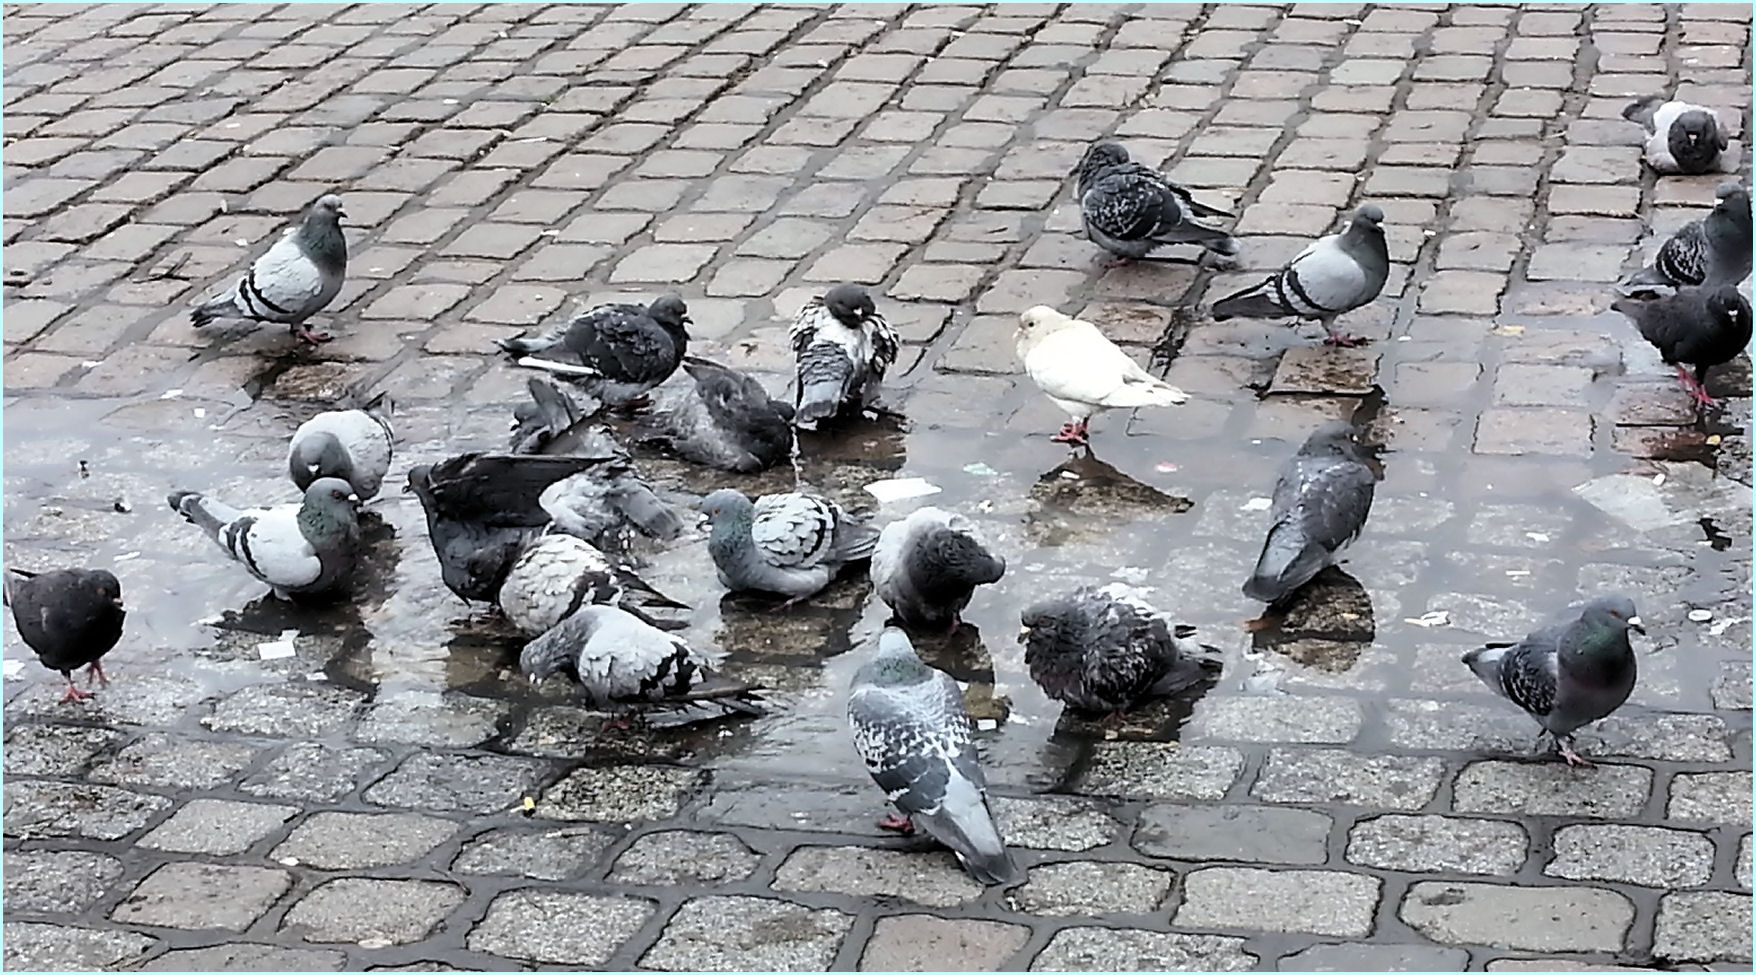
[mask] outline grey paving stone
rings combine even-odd
[[[1737,858],[1734,873],[1736,882],[1748,892],[1752,886],[1752,853],[1751,836],[1747,834],[1740,839]]]
[[[504,892],[495,898],[484,917],[470,933],[466,944],[473,951],[549,964],[580,966],[602,966],[619,946],[636,933],[656,909],[656,902],[638,898],[594,895],[527,889]]]
[[[430,881],[343,878],[326,882],[303,896],[285,915],[280,929],[314,943],[363,943],[380,946],[407,944],[423,939],[465,898],[462,890],[454,885]]]
[[[663,819],[676,814],[683,803],[706,782],[706,773],[699,770],[649,766],[613,766],[604,768],[581,768],[545,790],[537,805],[536,815],[549,819],[607,822],[625,822]]]
[[[1554,958],[1550,959],[1502,959],[1489,962],[1484,968],[1488,971],[1569,972],[1650,972],[1658,969],[1584,963],[1572,958]]]
[[[1176,877],[1171,871],[1125,863],[1090,861],[1074,861],[1039,865],[1030,869],[1026,883],[1006,896],[1015,909],[1034,915],[1089,917],[1112,915],[1155,914],[1170,892]]]
[[[328,684],[298,682],[282,684],[263,684],[246,687],[216,704],[211,715],[201,722],[214,731],[291,738],[323,737],[341,730],[352,722],[365,697],[358,692]]]
[[[1273,802],[1308,803],[1340,803],[1395,810],[1419,810],[1431,801],[1437,790],[1445,768],[1442,759],[1401,756],[1360,755],[1349,751],[1277,749],[1271,752],[1251,791],[1251,796]]]
[[[4,770],[5,776],[78,776],[86,770],[96,756],[112,748],[121,736],[110,729],[65,725],[26,724],[11,729],[5,737]]]
[[[1655,929],[1653,951],[1655,960],[1663,963],[1702,962],[1750,962],[1752,953],[1751,916],[1752,899],[1750,895],[1714,892],[1671,892],[1661,898]]]
[[[1586,887],[1526,887],[1456,882],[1419,882],[1409,889],[1398,912],[1403,921],[1430,939],[1445,944],[1473,944],[1537,951],[1621,952],[1634,917],[1633,904],[1616,892]]]
[[[416,814],[320,812],[307,819],[269,854],[278,861],[296,860],[299,865],[324,870],[363,869],[415,861],[423,857],[457,832],[457,824],[450,821]]]
[[[144,736],[92,770],[88,777],[91,781],[124,786],[143,786],[176,789],[210,789],[229,781],[256,758],[262,749],[245,743],[210,741],[154,732]]]
[[[1729,732],[1723,720],[1713,715],[1669,714],[1639,716],[1614,714],[1591,727],[1587,733],[1596,735],[1604,744],[1593,752],[1603,756],[1622,756],[1678,762],[1724,762],[1730,760]]]
[[[577,875],[593,864],[612,841],[608,835],[588,827],[568,827],[559,829],[529,830],[511,828],[492,830],[478,836],[465,844],[452,864],[453,871],[465,874],[491,874],[527,877],[542,880],[563,880]]]
[[[878,919],[860,957],[859,970],[863,972],[989,972],[1006,970],[1007,962],[1030,937],[1030,929],[1020,925],[989,921],[937,918],[930,914],[896,914]]]
[[[638,961],[642,968],[671,971],[826,971],[853,922],[852,916],[830,909],[815,910],[785,901],[749,896],[702,896],[685,902],[665,927],[657,943]]]
[[[1750,772],[1707,772],[1703,773],[1679,773],[1672,779],[1666,810],[1666,819],[1678,821],[1744,824],[1751,822],[1751,794],[1752,777]]]
[[[1112,841],[1121,829],[1116,820],[1089,801],[1065,797],[1045,797],[1029,799],[990,796],[990,804],[997,827],[1009,846],[1036,849],[1083,851],[1102,846]]]
[[[1192,870],[1185,879],[1183,902],[1171,919],[1176,925],[1186,927],[1296,932],[1347,937],[1363,937],[1369,933],[1382,882],[1378,878],[1338,871],[1312,870],[1270,870],[1250,868],[1212,867]]]
[[[1073,927],[1057,932],[1032,963],[1031,971],[1243,971],[1253,969],[1258,957],[1244,950],[1244,938],[1157,932],[1134,929],[1099,927]]]
[[[945,850],[915,852],[857,847],[829,847],[807,846],[796,849],[778,868],[773,886],[776,891],[830,892],[861,896],[885,895],[929,906],[951,906],[974,900],[982,894],[984,888],[965,873],[952,854]]]
[[[186,972],[225,971],[277,972],[344,971],[347,965],[347,956],[339,950],[299,949],[251,943],[237,942],[210,947],[169,951],[140,966],[141,971]]]
[[[731,834],[675,830],[647,834],[635,841],[617,860],[610,874],[612,882],[663,885],[695,884],[712,885],[738,882],[753,873],[760,856]]]
[[[1204,699],[1190,730],[1190,734],[1206,738],[1253,742],[1348,743],[1357,736],[1363,720],[1360,705],[1355,699],[1341,697],[1245,696],[1229,696]]]
[[[1713,872],[1714,847],[1704,834],[1663,828],[1616,824],[1563,826],[1554,835],[1555,858],[1543,869],[1546,875],[1579,880],[1605,880],[1668,888],[1692,887],[1706,884]]]
[[[1278,971],[1407,972],[1464,971],[1469,955],[1462,949],[1415,945],[1375,944],[1348,943],[1344,944],[1319,944],[1282,957],[1277,964]]]
[[[344,748],[318,743],[296,742],[289,745],[265,766],[240,782],[239,790],[252,795],[306,802],[330,802],[353,791],[361,772],[387,758],[387,753],[372,748]]]
[[[542,776],[543,764],[536,762],[493,755],[470,755],[418,753],[407,758],[392,772],[362,793],[366,801],[378,806],[437,812],[466,812],[484,814],[502,811],[522,804]]]
[[[1141,812],[1140,824],[1131,842],[1135,849],[1152,856],[1195,861],[1229,860],[1262,863],[1319,864],[1325,862],[1332,821],[1328,815],[1307,810],[1238,805],[1207,805],[1188,803],[1156,803]]]
[[[26,839],[73,836],[104,840],[118,839],[140,828],[172,805],[171,801],[159,796],[145,795],[105,786],[26,780],[7,783],[4,822],[5,836]]]
[[[221,855],[242,853],[292,819],[299,812],[295,807],[208,799],[195,799],[180,807],[169,819],[136,842],[142,847],[176,852]]]
[[[1523,762],[1483,761],[1470,764],[1459,775],[1454,785],[1453,807],[1459,812],[1540,815],[1564,815],[1619,819],[1633,817],[1646,803],[1652,780],[1651,770],[1639,766],[1600,764],[1589,777],[1578,774],[1559,761]]]
[[[291,878],[285,871],[248,866],[236,866],[183,862],[166,863],[149,875],[111,911],[111,918],[121,922],[187,929],[219,929],[242,932],[273,905],[291,886]]]
[[[99,853],[74,850],[7,850],[3,856],[4,902],[8,912],[75,914],[85,910],[105,895],[123,873],[122,863],[114,857]]]
[[[152,939],[133,932],[84,928],[43,923],[7,922],[4,926],[4,966],[7,971],[97,971],[117,968],[144,954],[156,943]]]
[[[1360,820],[1350,831],[1346,857],[1353,863],[1414,873],[1446,873],[1511,875],[1524,863],[1529,845],[1525,829],[1513,822],[1432,815],[1418,816],[1384,815]]]
[[[1731,661],[1723,663],[1710,691],[1714,707],[1725,710],[1752,710],[1752,664],[1748,661]]]
[[[886,813],[882,795],[875,792],[869,781],[857,783],[752,780],[725,782],[716,777],[714,788],[696,817],[699,822],[710,825],[737,826],[824,832],[874,833],[873,824]]]
[[[368,743],[405,743],[441,747],[467,747],[481,744],[498,733],[501,723],[510,710],[509,703],[452,693],[442,695],[423,693],[376,701],[369,707],[354,733],[355,740]]]
[[[1224,796],[1242,770],[1243,756],[1237,749],[1211,746],[1182,746],[1175,743],[1145,742],[1102,742],[1095,744],[1075,791],[1089,794],[1151,799],[1216,800]]]

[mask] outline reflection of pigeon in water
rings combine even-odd
[[[1270,528],[1256,567],[1242,590],[1247,597],[1273,604],[1281,602],[1331,564],[1362,530],[1371,507],[1376,481],[1350,424],[1339,422],[1324,425],[1312,433],[1296,454],[1283,466],[1273,494]]]
[[[1380,207],[1369,204],[1358,208],[1346,231],[1322,237],[1305,248],[1282,269],[1259,284],[1216,301],[1210,312],[1216,323],[1234,317],[1257,318],[1293,317],[1318,320],[1326,331],[1326,344],[1348,346],[1359,344],[1362,339],[1334,331],[1334,320],[1377,299],[1389,278],[1389,255],[1382,225],[1384,214]]]
[[[390,465],[394,433],[387,419],[368,409],[326,411],[301,424],[289,442],[288,465],[291,479],[302,491],[320,477],[334,477],[347,481],[362,502],[377,496]]]
[[[725,655],[697,650],[681,637],[661,631],[621,609],[605,605],[585,605],[524,647],[520,655],[520,668],[534,683],[560,673],[579,685],[591,706],[687,705],[713,702],[732,712],[761,715],[753,685],[730,680],[715,672]]]
[[[1021,314],[1015,348],[1029,378],[1071,419],[1052,440],[1078,446],[1088,445],[1088,422],[1092,416],[1109,409],[1178,405],[1189,399],[1184,392],[1145,371],[1091,323],[1069,317],[1047,306],[1035,306]]]
[[[651,392],[652,407],[637,418],[637,439],[665,446],[685,460],[722,470],[740,473],[759,473],[791,459],[794,445],[791,405],[772,399],[759,381],[730,367],[695,357],[687,357],[679,371]]]
[[[278,598],[290,600],[295,596],[329,593],[348,582],[356,566],[361,540],[355,505],[358,500],[350,484],[337,478],[319,478],[306,489],[304,500],[263,509],[239,510],[196,492],[178,491],[166,498],[170,508],[198,527],[254,577],[270,586]]]
[[[34,651],[43,665],[62,674],[68,685],[62,702],[83,700],[93,695],[76,687],[71,671],[88,666],[88,678],[108,684],[100,661],[120,640],[126,613],[122,603],[120,582],[107,570],[65,569],[36,573],[12,567],[4,582],[4,595],[21,638]]]
[[[1663,244],[1652,265],[1632,274],[1618,285],[1624,293],[1635,294],[1646,288],[1663,287],[1737,285],[1750,273],[1752,266],[1752,213],[1749,191],[1734,182],[1726,182],[1717,189],[1719,203],[1708,215],[1684,225]]]
[[[1698,175],[1722,170],[1721,153],[1729,147],[1729,141],[1714,110],[1679,100],[1671,100],[1662,95],[1651,95],[1632,102],[1623,109],[1622,116],[1641,125],[1646,130],[1645,160],[1656,172],[1666,175],[1682,174]]]
[[[1570,766],[1592,766],[1572,749],[1574,731],[1613,712],[1628,699],[1637,678],[1637,665],[1627,631],[1646,632],[1632,602],[1624,597],[1601,597],[1586,604],[1577,618],[1535,631],[1516,644],[1493,643],[1465,654],[1461,659],[1490,688],[1522,708],[1542,725],[1544,734],[1553,738],[1561,756]]]
[[[882,821],[880,827],[910,832],[917,826],[951,850],[966,870],[983,884],[1005,884],[1017,879],[1017,869],[994,823],[986,795],[986,785],[963,696],[954,678],[923,663],[902,630],[887,626],[880,635],[877,653],[854,674],[847,712],[856,747],[874,781],[902,814]]]
[[[922,507],[904,519],[887,524],[880,533],[872,558],[870,573],[876,592],[905,626],[924,629],[955,629],[977,586],[998,581],[1006,570],[1006,561],[990,552],[966,517],[934,507]]]
[[[615,563],[586,541],[567,534],[547,534],[530,541],[513,563],[498,591],[498,603],[508,620],[529,636],[543,633],[584,605],[616,605],[648,623],[663,626],[643,613],[636,605],[636,599],[649,605],[688,608],[659,594],[634,572]]]
[[[734,489],[719,489],[704,498],[698,507],[707,514],[712,528],[708,548],[723,586],[734,592],[751,591],[787,596],[789,606],[826,588],[846,565],[871,557],[879,532],[850,514],[834,501],[799,492],[765,495],[754,501]]]
[[[629,304],[605,304],[574,316],[568,323],[533,337],[520,337],[496,342],[520,364],[565,375],[602,401],[618,407],[642,405],[643,395],[673,374],[686,353],[688,340],[687,326],[691,324],[685,303],[677,296],[664,296],[645,308]]]
[[[788,334],[796,362],[796,401],[794,422],[803,429],[815,429],[818,423],[832,418],[848,409],[862,409],[872,404],[885,373],[897,358],[900,343],[895,331],[878,312],[866,288],[856,284],[843,284],[829,290],[825,295],[810,300],[801,308]]]
[[[1647,298],[1623,297],[1610,306],[1632,319],[1643,337],[1658,349],[1664,362],[1675,367],[1679,378],[1698,403],[1705,406],[1717,405],[1704,386],[1708,368],[1733,360],[1752,338],[1752,306],[1735,286],[1727,285],[1716,288],[1684,287],[1669,295]]]
[[[1194,629],[1178,627],[1168,616],[1145,601],[1139,592],[1119,583],[1098,587],[1087,586],[1033,604],[1021,614],[1020,642],[1025,644],[1025,663],[1032,677],[1048,696],[1084,711],[1120,713],[1149,698],[1171,695],[1218,671],[1221,661],[1217,653],[1186,638]]]
[[[191,314],[193,327],[200,328],[218,319],[237,318],[289,325],[295,337],[313,344],[329,341],[331,336],[309,332],[302,323],[329,304],[343,287],[347,264],[346,240],[340,228],[340,219],[345,216],[339,196],[325,195],[318,199],[305,214],[300,225],[277,240],[227,292],[195,308]]]
[[[1078,178],[1077,193],[1086,234],[1094,243],[1118,257],[1111,267],[1144,258],[1158,247],[1181,243],[1196,243],[1211,252],[1228,258],[1238,253],[1238,242],[1226,233],[1193,223],[1193,217],[1229,218],[1231,214],[1195,201],[1189,191],[1156,171],[1131,161],[1127,150],[1115,142],[1100,142],[1090,147],[1074,171]]]

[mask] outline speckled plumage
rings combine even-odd
[[[842,284],[805,303],[789,330],[789,341],[794,354],[796,387],[794,424],[808,430],[844,411],[861,409],[873,403],[884,376],[899,354],[900,342],[897,333],[877,311],[866,289],[856,284]]]
[[[797,491],[763,496],[753,501],[734,489],[719,489],[703,499],[699,508],[708,515],[711,526],[709,550],[722,584],[731,591],[752,591],[803,599],[825,589],[845,566],[871,557],[879,532],[850,514],[834,501]]]
[[[1090,147],[1076,168],[1078,200],[1087,237],[1107,251],[1127,259],[1143,259],[1153,250],[1172,244],[1191,243],[1228,258],[1238,253],[1238,242],[1227,233],[1195,223],[1194,217],[1230,218],[1232,214],[1197,202],[1187,190],[1156,171],[1132,162],[1125,148],[1114,142],[1100,142]]]
[[[710,360],[688,357],[679,372],[651,391],[651,406],[637,418],[636,438],[668,449],[683,459],[712,468],[739,473],[758,473],[791,460],[795,444],[792,405],[771,397],[760,381],[749,375]]]
[[[760,714],[754,686],[726,679],[716,671],[724,656],[695,648],[680,636],[665,633],[620,608],[586,604],[525,646],[520,656],[520,668],[535,682],[560,674],[578,684],[590,706],[618,708],[647,705],[696,705],[712,702],[737,713]]]
[[[657,593],[631,569],[616,563],[586,541],[568,534],[547,534],[528,541],[512,565],[498,591],[497,602],[507,619],[527,635],[540,635],[584,605],[609,605],[624,609],[646,623],[662,626],[638,608],[636,594],[646,598],[646,604],[686,608]]]
[[[976,586],[997,582],[1005,572],[1007,562],[990,551],[967,518],[937,507],[924,507],[882,528],[873,553],[870,572],[876,593],[907,628],[940,629],[955,624],[971,600]]]
[[[192,326],[198,329],[218,319],[235,318],[289,325],[296,336],[307,341],[320,342],[328,338],[305,331],[302,323],[328,305],[339,293],[345,280],[347,261],[346,239],[340,228],[340,219],[345,215],[340,198],[330,193],[318,199],[305,213],[299,226],[288,231],[252,264],[248,271],[227,292],[196,307],[191,313]]]
[[[604,402],[619,406],[629,404],[673,375],[687,352],[689,319],[686,304],[677,296],[664,296],[645,307],[628,304],[605,304],[582,312],[562,326],[534,336],[501,340],[496,343],[522,366],[544,369],[565,377]]]
[[[1635,294],[1646,288],[1665,287],[1738,285],[1752,269],[1752,213],[1749,191],[1734,182],[1728,182],[1717,188],[1718,203],[1710,213],[1679,228],[1661,247],[1652,264],[1629,276],[1618,285],[1624,293]]]
[[[1139,592],[1119,583],[1098,587],[1087,586],[1034,603],[1021,614],[1026,665],[1033,679],[1050,697],[1082,711],[1122,712],[1149,698],[1173,694],[1218,671],[1221,662],[1217,653],[1184,637],[1194,630],[1179,628],[1170,617],[1147,602]]]

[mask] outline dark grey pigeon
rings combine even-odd
[[[612,560],[585,540],[566,534],[546,534],[528,541],[511,566],[497,592],[497,603],[507,619],[528,636],[541,635],[585,605],[615,605],[649,624],[664,629],[675,629],[688,624],[665,623],[646,614],[641,606],[660,606],[677,609],[689,608],[660,594],[629,568]]]
[[[1633,320],[1643,337],[1658,349],[1665,364],[1675,366],[1680,381],[1700,405],[1717,405],[1704,386],[1708,368],[1733,360],[1752,338],[1752,305],[1735,286],[1727,285],[1715,288],[1683,287],[1673,294],[1647,298],[1621,297],[1611,307]]]
[[[763,715],[754,685],[731,680],[718,673],[725,654],[698,650],[680,636],[666,633],[615,606],[587,604],[525,646],[520,656],[520,668],[534,684],[559,674],[580,686],[589,706],[625,710],[643,706],[684,707],[718,706],[728,713]]]
[[[877,593],[905,627],[955,631],[977,585],[996,583],[1005,573],[1006,561],[992,553],[965,517],[936,507],[922,507],[901,520],[887,524],[879,534],[869,571]]]
[[[689,316],[685,303],[677,296],[664,296],[645,308],[629,304],[605,304],[576,315],[565,325],[535,336],[501,340],[496,343],[522,366],[544,369],[564,376],[607,404],[618,407],[644,406],[646,393],[672,375],[687,352]]]
[[[301,424],[289,442],[288,467],[291,479],[302,491],[318,478],[335,477],[347,481],[361,501],[369,500],[378,494],[392,458],[394,433],[387,418],[369,408],[326,411]],[[385,402],[381,395],[374,403]]]
[[[1592,599],[1574,619],[1533,632],[1518,643],[1495,643],[1467,652],[1461,659],[1489,688],[1521,707],[1542,725],[1544,735],[1551,737],[1563,759],[1572,766],[1591,767],[1573,748],[1574,731],[1608,715],[1624,704],[1635,684],[1638,668],[1627,631],[1646,632],[1631,600],[1614,596]]]
[[[361,543],[356,508],[358,499],[349,483],[338,478],[319,478],[306,489],[303,501],[261,509],[239,510],[196,492],[176,491],[167,497],[169,507],[200,528],[224,551],[283,600],[334,592],[349,581],[357,563]]]
[[[1272,499],[1270,528],[1254,571],[1242,589],[1247,597],[1273,604],[1281,603],[1336,560],[1341,552],[1361,533],[1371,507],[1376,480],[1350,424],[1338,422],[1318,427],[1281,470]]]
[[[226,293],[202,304],[191,311],[192,327],[200,328],[217,319],[236,318],[289,325],[295,337],[313,344],[329,341],[333,336],[308,332],[303,323],[329,304],[343,287],[347,264],[347,250],[339,219],[346,216],[340,197],[332,194],[319,198],[306,212],[300,225],[275,242]]]
[[[847,565],[871,558],[879,532],[850,514],[834,501],[800,492],[765,495],[753,501],[735,489],[719,489],[700,501],[699,509],[708,515],[711,530],[708,547],[722,585],[734,592],[757,592],[786,596],[788,606],[825,589]]]
[[[651,407],[636,418],[635,438],[643,442],[656,444],[693,463],[736,473],[757,473],[791,460],[794,451],[793,408],[783,401],[773,399],[759,381],[732,368],[704,359],[688,356],[679,371],[651,392]]]
[[[896,332],[878,312],[866,289],[856,284],[842,284],[805,303],[788,332],[795,359],[796,394],[794,423],[804,429],[816,429],[818,424],[848,410],[862,410],[873,403],[886,372],[895,361],[901,344]]]
[[[1697,175],[1723,171],[1722,154],[1729,146],[1729,141],[1716,113],[1711,109],[1658,95],[1650,95],[1632,102],[1621,112],[1624,118],[1642,125],[1648,136],[1645,148],[1645,161],[1657,172],[1664,175]]]
[[[44,666],[61,673],[68,685],[62,702],[85,700],[94,695],[77,687],[71,672],[88,666],[88,679],[109,683],[100,662],[121,638],[126,614],[117,577],[105,570],[65,569],[36,573],[12,567],[4,582],[4,595],[21,638],[36,654]]]
[[[848,710],[855,746],[871,776],[900,813],[878,823],[881,828],[910,832],[917,826],[952,851],[964,868],[983,885],[1006,884],[1017,880],[1017,868],[993,820],[986,793],[986,783],[961,690],[952,676],[922,663],[904,632],[891,626],[881,632],[877,653],[857,671],[851,683]]]
[[[1359,344],[1361,339],[1334,331],[1334,320],[1377,299],[1389,278],[1389,255],[1381,223],[1385,216],[1379,207],[1368,203],[1356,212],[1345,231],[1320,238],[1295,256],[1285,267],[1262,282],[1213,303],[1212,318],[1221,322],[1233,317],[1274,318],[1289,316],[1320,321],[1326,333],[1326,344],[1349,346]]]
[[[1219,653],[1188,639],[1194,628],[1180,627],[1128,586],[1112,583],[1101,588],[1088,586],[1035,603],[1020,614],[1023,628],[1018,640],[1025,645],[1025,662],[1032,678],[1050,697],[1082,711],[1119,715],[1147,699],[1172,695],[1219,671],[1222,662]]]
[[[1624,294],[1636,294],[1655,287],[1707,286],[1738,285],[1752,270],[1752,224],[1751,201],[1748,190],[1734,182],[1726,182],[1717,189],[1719,203],[1707,216],[1684,225],[1664,243],[1651,266],[1642,269],[1622,281],[1619,286]]]
[[[1145,259],[1151,251],[1169,245],[1189,242],[1227,259],[1239,253],[1238,243],[1230,234],[1194,223],[1196,217],[1230,219],[1231,214],[1195,201],[1189,191],[1156,171],[1131,161],[1127,149],[1114,142],[1100,142],[1089,148],[1075,170],[1078,197],[1086,236],[1105,250],[1118,256],[1108,266],[1119,266],[1133,260]]]

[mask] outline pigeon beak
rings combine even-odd
[[[1643,635],[1647,632],[1640,617],[1636,616],[1632,616],[1627,619],[1628,628]]]
[[[318,473],[321,465],[316,463],[306,465],[308,472],[314,475]]]
[[[1016,642],[1022,644],[1026,642],[1030,633],[1029,627],[1021,627],[1018,632]]]
[[[350,493],[346,498],[349,502],[354,503],[358,503],[360,500],[357,494]]]
[[[116,597],[111,600],[112,605],[121,610],[126,610],[123,600],[119,597]]]
[[[406,494],[413,493],[414,489],[412,484],[405,484],[402,489],[401,493]]]

